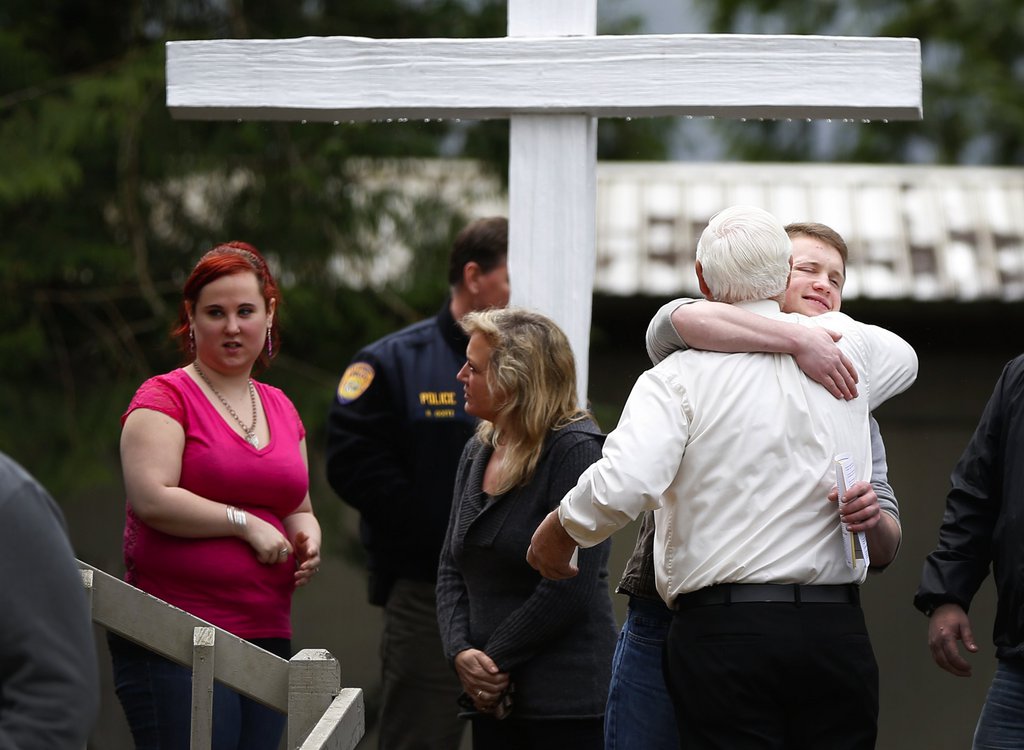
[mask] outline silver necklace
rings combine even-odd
[[[199,366],[198,360],[194,360],[193,365],[197,373],[223,405],[245,434],[245,440],[256,449],[260,447],[259,439],[255,431],[258,417],[255,390],[252,380],[248,379],[248,386],[252,409],[252,423],[249,427],[243,422],[230,404],[213,385],[211,381]]]

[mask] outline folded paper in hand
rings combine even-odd
[[[847,566],[856,571],[860,564],[866,569],[870,563],[866,537],[864,532],[851,533],[845,524],[840,522],[845,559]],[[856,466],[849,453],[841,453],[834,456],[834,462],[839,506],[843,503],[847,488],[856,482]]]

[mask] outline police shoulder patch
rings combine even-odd
[[[354,362],[346,369],[338,385],[337,396],[340,403],[345,404],[355,401],[367,390],[375,375],[375,370],[371,365],[365,362]]]

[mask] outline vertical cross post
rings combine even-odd
[[[558,322],[571,342],[577,362],[577,394],[582,405],[587,401],[589,341],[596,248],[596,119],[586,114],[523,114],[510,117],[509,214],[509,262],[512,304],[533,307]],[[509,37],[592,36],[596,31],[596,0],[522,0],[509,3],[508,30]],[[537,164],[560,164],[558,170],[537,170]]]

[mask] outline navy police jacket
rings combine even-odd
[[[475,429],[476,419],[465,413],[463,389],[455,377],[464,362],[468,338],[452,317],[448,300],[438,314],[378,340],[358,352],[342,376],[328,417],[327,478],[335,493],[361,513],[360,534],[368,554],[370,603],[384,605],[393,582],[398,578],[435,582],[440,551],[445,538],[457,465],[463,449]]]

